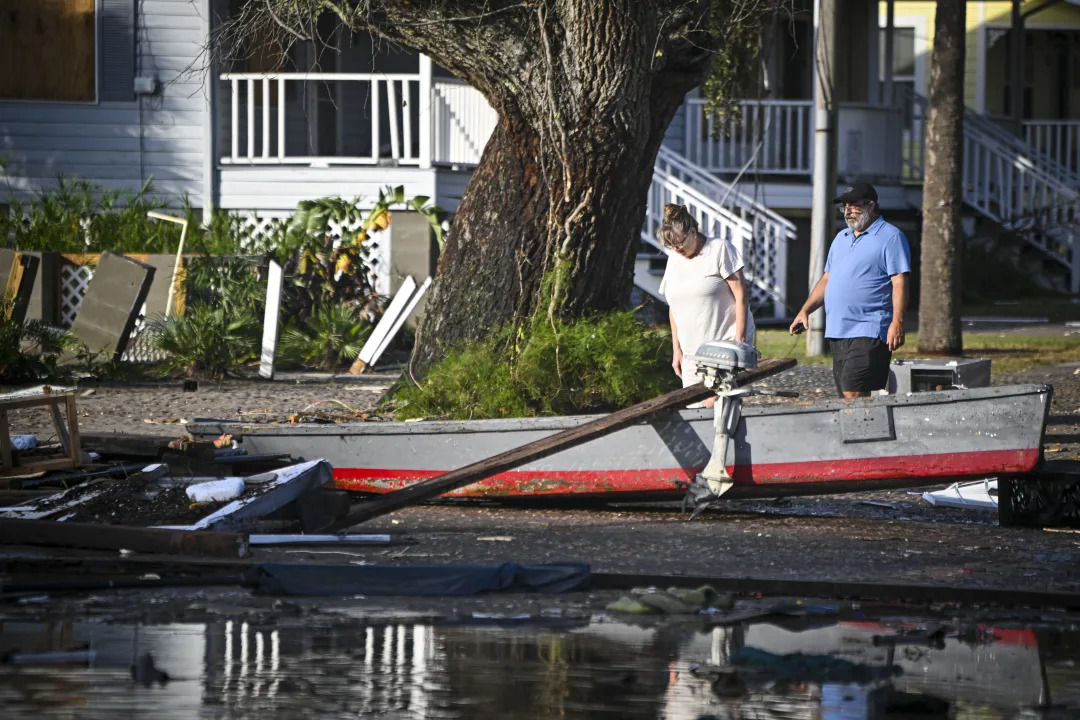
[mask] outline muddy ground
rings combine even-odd
[[[675,504],[604,507],[525,508],[475,504],[431,505],[403,510],[356,528],[360,532],[392,532],[398,542],[389,547],[323,548],[312,551],[257,551],[257,556],[308,562],[428,564],[463,563],[585,561],[601,572],[868,582],[1015,589],[1080,591],[1080,531],[999,528],[995,511],[933,508],[910,490],[761,501],[728,501],[690,523]],[[178,384],[168,387],[101,387],[78,399],[82,432],[152,433],[176,438],[183,430],[177,421],[199,417],[232,417],[257,411],[280,419],[318,402],[339,401],[357,409],[371,409],[389,380],[374,378],[361,383],[303,384],[237,382],[200,385],[197,392],[184,392]],[[1080,458],[1080,367],[1080,363],[1031,370],[993,378],[995,384],[1033,382],[1054,384],[1052,414],[1045,441],[1048,459]],[[827,368],[797,368],[783,385],[800,387],[805,393],[829,395]],[[12,422],[14,432],[51,433],[45,414],[33,411]],[[393,604],[398,609],[455,608],[461,603],[414,600]],[[467,607],[510,608],[528,600],[489,599],[466,603]]]

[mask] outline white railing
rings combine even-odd
[[[1062,121],[1030,120],[1024,122],[1024,137],[1027,143],[1056,163],[1068,169],[1074,174],[1080,174],[1080,120]]]
[[[1003,145],[995,138],[971,127],[964,127],[964,201],[988,217],[1019,233],[1027,242],[1039,248],[1049,257],[1070,269],[1070,292],[1080,292],[1080,194],[1056,176],[1045,171],[1041,165]]]
[[[685,152],[687,159],[710,172],[730,175],[745,172],[782,176],[799,175],[809,179],[812,171],[813,103],[809,100],[741,100],[731,117],[719,123],[707,110],[705,99],[689,99],[687,103],[685,130]],[[837,132],[838,172],[843,176],[854,176],[882,181],[898,180],[901,175],[901,112],[899,108],[861,103],[843,103],[838,107]]]
[[[433,163],[475,166],[497,122],[497,114],[477,90],[455,79],[425,80],[425,74],[317,73],[222,73],[225,119],[220,163],[224,165],[360,165],[395,164],[428,167]],[[328,112],[337,115],[334,152],[318,152],[320,128],[317,113]],[[430,102],[419,101],[427,86]]]
[[[669,203],[685,205],[697,221],[702,232],[710,237],[720,237],[732,242],[744,260],[744,272],[751,285],[751,304],[755,308],[771,303],[773,317],[785,317],[786,245],[780,243],[768,244],[763,237],[756,237],[753,223],[732,211],[720,206],[719,201],[710,197],[692,184],[665,171],[658,162],[655,168],[647,199],[646,218],[641,235],[642,241],[669,254],[656,238],[656,232],[662,223],[664,206]]]
[[[498,121],[498,115],[479,91],[459,80],[439,79],[432,82],[432,150],[434,163],[474,166],[479,163],[483,150]]]
[[[663,176],[676,179],[693,187],[720,208],[728,211],[751,225],[751,242],[747,249],[746,262],[757,278],[767,278],[766,286],[777,292],[763,291],[776,300],[773,304],[775,316],[781,317],[784,310],[787,248],[787,242],[795,240],[796,230],[794,224],[768,207],[742,192],[732,184],[725,182],[671,149],[661,146],[655,164],[655,172]]]
[[[341,164],[368,165],[390,162],[405,165],[424,165],[425,140],[416,106],[425,89],[421,74],[355,73],[225,73],[220,78],[228,85],[223,95],[229,118],[225,140],[230,150],[219,159],[223,165]],[[317,152],[319,129],[317,120],[311,118],[321,110],[345,116],[341,109],[346,103],[346,92],[354,100],[359,116],[368,120],[367,127],[339,144],[366,147],[367,152],[358,152],[339,147],[337,152],[328,155]],[[356,130],[357,116],[348,116],[348,123],[338,122],[337,132],[339,139]]]
[[[714,116],[706,111],[706,99],[688,99],[685,126],[685,154],[688,160],[710,172],[732,174],[747,168],[761,173],[779,175],[809,175],[811,171],[811,158],[813,123],[813,101],[738,100],[738,111],[720,124]]]

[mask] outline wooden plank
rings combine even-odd
[[[350,369],[349,374],[361,374],[373,363],[372,358],[380,345],[389,332],[396,319],[405,309],[416,288],[415,282],[411,276],[406,276],[394,297],[368,338]]]
[[[65,393],[57,393],[56,394],[19,397],[14,397],[10,399],[0,399],[0,407],[6,410],[10,410],[55,405],[64,401]]]
[[[68,429],[69,447],[69,453],[77,468],[82,464],[81,446],[81,442],[78,424],[78,415],[76,407],[76,401],[73,394],[66,395],[66,409]]]
[[[75,464],[72,459],[68,457],[40,461],[30,465],[21,465],[17,467],[0,471],[0,477],[30,475],[49,470],[72,468]]]
[[[81,434],[81,442],[83,446],[107,456],[117,456],[159,459],[172,437],[147,435],[100,433]]]
[[[71,443],[68,431],[59,410],[58,403],[49,403],[49,409],[53,424],[61,445],[65,454],[69,457],[74,458],[71,449]]]
[[[274,373],[274,362],[277,348],[279,316],[282,282],[282,267],[276,261],[270,260],[267,284],[259,375],[267,379],[273,379]]]
[[[432,283],[432,278],[428,277],[412,296],[407,304],[401,312],[394,320],[388,331],[367,363],[368,367],[376,365],[380,358],[425,294]]]
[[[660,413],[677,409],[712,396],[713,392],[699,383],[660,396],[486,459],[383,495],[376,499],[362,503],[343,520],[330,526],[333,531],[341,530],[413,504],[432,499],[444,493],[607,434]],[[742,386],[771,376],[795,366],[797,360],[790,358],[775,358],[764,361],[758,369],[739,373],[734,385]]]
[[[227,557],[242,557],[247,554],[246,537],[241,534],[201,531],[196,532],[115,526],[90,523],[59,522],[47,520],[0,519],[0,544],[36,545],[90,549],[127,550],[138,552]]]

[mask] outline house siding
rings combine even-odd
[[[1002,79],[989,77],[979,74],[979,61],[985,61],[978,55],[978,28],[980,24],[997,27],[1007,27],[1011,25],[1011,3],[1006,0],[990,0],[982,3],[968,3],[966,15],[965,104],[972,109],[978,109],[978,81],[984,77],[987,84],[992,84],[996,87],[1002,85]],[[1025,28],[1031,30],[1059,28],[1080,29],[1080,7],[1070,3],[1060,3],[1040,11],[1025,20]],[[915,50],[926,56],[925,71],[928,85],[934,34],[935,2],[895,2],[895,16],[917,16],[926,18],[926,37],[921,39]],[[1025,0],[1021,7],[1025,11],[1037,6],[1039,0]],[[879,6],[880,17],[885,17],[887,3],[881,2]],[[980,21],[980,4],[983,11]]]
[[[154,75],[158,91],[124,102],[68,103],[0,101],[0,153],[8,155],[7,173],[14,198],[26,202],[35,191],[55,186],[58,175],[80,178],[110,189],[133,193],[151,178],[157,193],[177,203],[186,193],[195,207],[202,206],[203,142],[204,115],[207,109],[201,73],[197,69],[203,41],[201,12],[205,12],[205,3],[188,0],[141,0],[136,4],[135,75]]]
[[[349,199],[360,197],[362,206],[368,201],[373,205],[380,190],[388,186],[404,186],[406,198],[421,195],[436,198],[436,170],[399,167],[366,167],[360,166],[333,168],[286,167],[263,166],[259,167],[224,167],[220,169],[220,208],[238,211],[286,211],[294,209],[299,201],[327,196],[338,196]]]

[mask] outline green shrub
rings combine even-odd
[[[71,253],[101,252],[109,249],[118,252],[175,252],[180,236],[180,226],[173,223],[163,223],[147,217],[148,212],[162,209],[166,203],[155,195],[150,180],[138,192],[126,196],[112,190],[104,189],[86,181],[60,176],[53,190],[37,192],[33,200],[26,204],[9,199],[9,213],[0,213],[0,238],[12,235],[17,249]]]
[[[189,376],[219,379],[258,358],[261,345],[261,322],[247,309],[235,314],[220,306],[197,304],[188,307],[184,315],[174,316],[154,323],[151,328],[154,347],[167,355],[162,364],[165,371],[178,371]]]
[[[291,323],[282,333],[279,351],[280,365],[285,366],[304,366],[327,370],[333,370],[351,362],[356,358],[373,327],[360,308],[354,305],[329,305],[318,309],[303,324]]]
[[[72,369],[58,365],[60,354],[66,349],[73,346],[72,336],[64,330],[47,325],[37,320],[26,320],[21,326],[12,320],[12,300],[0,296],[0,384],[16,384],[44,382],[69,382],[72,377]]]
[[[408,385],[394,397],[396,416],[401,419],[421,417],[486,418],[574,414],[610,411],[652,398],[677,387],[678,379],[670,370],[670,333],[665,329],[647,329],[635,319],[631,310],[603,314],[572,321],[550,320],[541,314],[516,336],[508,326],[481,342],[459,347],[429,371],[421,386]]]

